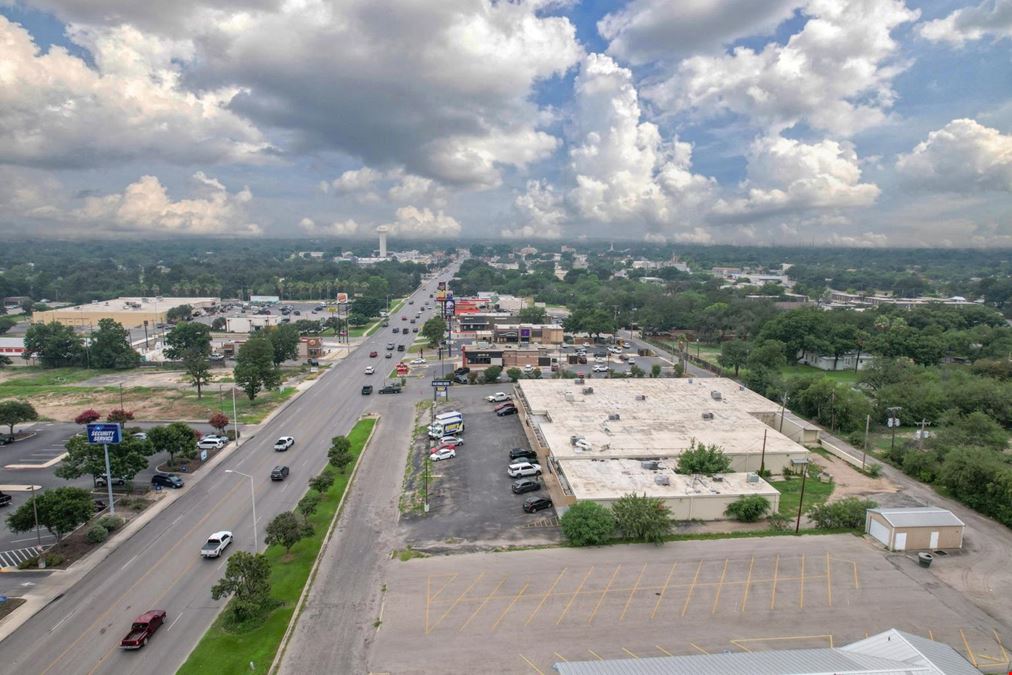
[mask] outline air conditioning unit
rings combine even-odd
[[[608,420],[611,421],[616,421],[621,419],[620,414],[616,413],[612,413],[608,415]]]
[[[659,462],[655,460],[645,460],[641,462],[641,468],[648,470],[657,470],[659,467]]]
[[[570,403],[574,402],[574,396],[572,392],[571,392],[566,391],[564,395],[565,400]]]
[[[658,474],[654,476],[654,481],[656,485],[669,486],[670,484],[670,477],[666,474]]]
[[[585,395],[589,395],[594,393],[594,391],[593,387],[587,387],[583,388],[582,393]]]
[[[715,415],[711,412],[703,412],[702,415],[702,419],[705,420],[713,420]]]
[[[640,401],[645,401],[646,399],[646,395],[640,394],[635,396],[635,400]]]
[[[712,390],[711,393],[711,398],[715,400],[721,400],[722,396],[721,392],[716,390]]]
[[[759,483],[759,477],[758,473],[752,472],[747,473],[746,482],[749,483]]]
[[[580,385],[584,384],[585,381],[584,378],[576,378],[575,380],[575,384],[579,384]]]

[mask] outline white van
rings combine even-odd
[[[441,413],[435,416],[434,421],[441,424],[444,420],[455,419],[463,419],[462,413],[458,411],[446,411],[448,412]]]

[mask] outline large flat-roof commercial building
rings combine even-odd
[[[122,297],[106,301],[96,301],[92,303],[67,307],[36,313],[32,316],[33,323],[44,323],[57,322],[77,327],[95,327],[101,319],[112,319],[127,328],[134,328],[142,326],[146,320],[151,325],[165,322],[166,313],[171,309],[183,305],[189,305],[195,309],[204,309],[218,305],[220,299],[212,297],[162,297]]]

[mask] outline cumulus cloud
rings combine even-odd
[[[501,234],[504,238],[519,239],[539,238],[544,239],[559,239],[562,235],[562,227],[568,217],[563,198],[547,180],[529,180],[525,192],[516,196],[513,203],[514,212],[518,221],[516,225],[502,229]]]
[[[846,136],[883,122],[896,97],[890,83],[905,66],[894,59],[898,46],[891,36],[892,29],[918,18],[920,12],[907,9],[902,0],[810,0],[804,11],[809,17],[802,30],[784,44],[768,43],[760,52],[747,47],[736,47],[732,53],[719,56],[695,56],[682,61],[675,74],[645,89],[643,95],[665,110],[676,113],[692,111],[705,117],[731,112],[744,116],[755,126],[776,132],[800,123]]]
[[[0,15],[0,42],[4,51],[0,91],[0,162],[43,167],[88,167],[137,158],[156,159],[183,164],[225,161],[262,161],[269,147],[259,130],[228,108],[241,89],[234,86],[223,86],[196,93],[183,87],[178,62],[193,57],[190,44],[141,33],[128,25],[101,31],[78,28],[70,31],[71,40],[89,50],[95,66],[55,45],[43,54],[25,29]]]
[[[417,208],[413,206],[407,206],[396,209],[394,221],[387,224],[392,234],[409,238],[423,238],[427,237],[438,238],[459,237],[461,230],[461,225],[457,220],[440,210],[434,212],[427,208]]]
[[[1012,38],[1012,0],[985,0],[978,5],[957,9],[945,17],[921,24],[918,28],[919,35],[930,41],[942,42],[961,47],[967,42],[980,40],[989,36],[997,40]]]
[[[219,15],[225,6],[234,11],[259,10],[269,10],[280,5],[282,0],[229,0],[225,2],[214,0],[174,0],[170,2],[138,2],[134,0],[31,0],[30,4],[36,8],[53,13],[65,21],[95,25],[119,26],[126,23],[148,31],[163,33],[184,32],[196,17]]]
[[[900,155],[895,166],[907,186],[916,189],[949,192],[974,192],[993,191],[1012,192],[1012,135],[1005,135],[995,129],[984,126],[971,119],[955,119],[941,129],[932,132],[908,154]]]
[[[742,186],[745,196],[729,200],[719,200],[713,211],[716,216],[732,218],[745,215],[764,216],[817,209],[833,209],[868,206],[874,203],[880,192],[875,184],[861,182],[861,170],[853,144],[825,139],[818,143],[808,144],[778,136],[769,136],[755,140],[748,153],[748,177]]]
[[[340,196],[348,196],[363,204],[380,202],[383,198],[381,191],[388,200],[399,203],[419,203],[440,208],[445,207],[447,198],[447,189],[437,181],[405,172],[401,169],[386,171],[377,171],[367,166],[359,169],[346,171],[334,181],[322,183],[321,188],[326,193],[332,192]]]
[[[752,0],[634,0],[620,10],[607,15],[597,24],[599,33],[609,41],[608,53],[630,63],[641,64],[657,60],[668,60],[701,51],[707,51],[744,37],[767,34],[783,21],[791,16],[794,10],[802,4],[801,0],[770,0],[759,2]]]
[[[343,221],[335,221],[327,225],[319,225],[312,219],[305,217],[300,221],[299,226],[303,231],[312,236],[325,236],[346,237],[355,235],[359,232],[360,226],[354,219],[347,219]]]

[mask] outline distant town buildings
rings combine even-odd
[[[214,297],[158,297],[122,297],[106,301],[97,301],[87,304],[66,307],[35,313],[32,317],[33,323],[42,323],[59,322],[67,325],[79,327],[96,326],[101,319],[112,319],[127,328],[135,328],[143,326],[146,321],[150,326],[166,322],[166,315],[170,309],[183,305],[188,305],[198,311],[219,305],[219,299]]]
[[[906,309],[933,304],[940,304],[954,306],[981,304],[981,301],[971,301],[961,296],[955,296],[947,298],[927,297],[904,298],[886,295],[851,293],[830,289],[824,295],[823,306],[829,308],[839,308],[864,309],[876,307],[882,305],[891,305]]]

